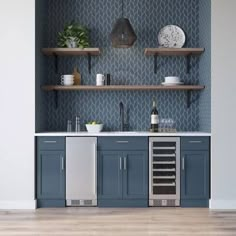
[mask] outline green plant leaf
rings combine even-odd
[[[66,47],[68,39],[72,39],[70,38],[73,37],[78,47],[84,48],[89,46],[89,30],[85,27],[79,24],[80,23],[76,23],[73,21],[70,23],[65,25],[64,30],[63,32],[59,32],[58,35],[58,45],[62,47]]]

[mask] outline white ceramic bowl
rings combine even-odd
[[[103,128],[103,124],[93,124],[95,125],[91,124],[86,124],[86,128],[89,133],[96,133],[101,132]]]

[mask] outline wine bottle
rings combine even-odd
[[[153,132],[158,132],[159,120],[157,107],[156,109],[156,103],[157,102],[153,101],[153,105],[151,113],[151,126],[150,131]]]

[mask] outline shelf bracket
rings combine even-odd
[[[88,69],[90,75],[91,73],[91,54],[89,53],[87,57],[88,57]]]
[[[53,90],[54,97],[54,101],[55,109],[59,108],[58,107],[58,91],[57,90]]]
[[[53,52],[54,60],[55,72],[58,73],[58,55],[54,53]]]
[[[191,96],[192,90],[188,90],[187,93],[187,108],[190,108],[191,102]]]
[[[155,54],[154,57],[154,73],[157,74],[157,54]]]
[[[191,54],[190,54],[186,56],[186,62],[187,74],[189,74],[191,69]]]

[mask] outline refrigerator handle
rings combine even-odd
[[[97,195],[97,143],[94,143],[94,178],[95,176],[94,181],[94,194]]]

